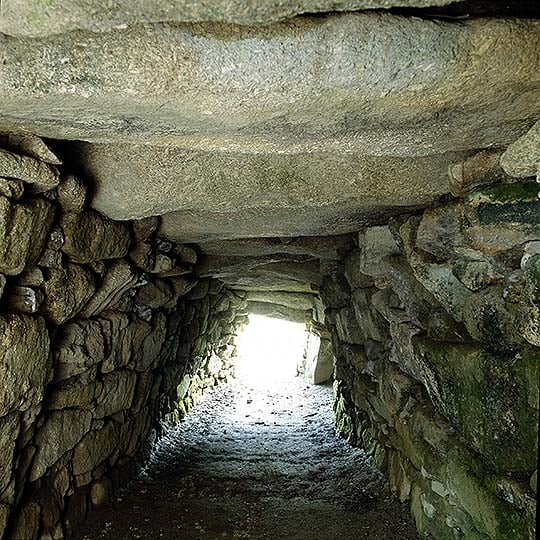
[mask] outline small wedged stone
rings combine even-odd
[[[33,287],[25,286],[14,286],[9,288],[9,292],[4,296],[7,307],[16,311],[30,314],[38,312],[44,301],[44,295],[42,291]]]
[[[61,165],[62,161],[48,146],[41,138],[35,135],[27,133],[9,133],[7,134],[0,134],[0,146],[17,153],[23,154],[41,161],[54,165]]]
[[[78,177],[73,175],[69,175],[60,182],[57,188],[58,201],[64,211],[78,213],[83,210],[86,200],[86,186],[82,180]]]
[[[381,263],[385,257],[402,254],[388,226],[377,226],[368,228],[359,235],[360,259],[360,271],[364,274],[375,277],[384,274],[384,269]]]
[[[133,231],[135,239],[139,242],[147,242],[150,238],[156,231],[159,226],[159,222],[160,218],[156,216],[131,221],[131,224]]]
[[[159,277],[176,277],[181,276],[188,275],[193,273],[193,266],[188,263],[177,263],[170,270],[159,272]]]
[[[117,258],[121,258],[127,255],[130,242],[129,226],[125,223],[114,221],[93,210],[86,210],[80,213],[67,213],[62,216],[60,224],[65,236],[65,242],[62,249],[72,261],[79,263],[87,263],[98,260]]]
[[[56,187],[60,181],[60,175],[58,169],[53,166],[30,157],[22,156],[0,149],[0,177],[14,179],[22,181],[28,184],[34,184],[38,191],[46,191]]]
[[[19,200],[24,193],[24,186],[22,182],[13,179],[0,177],[0,195],[12,200]]]
[[[18,276],[17,281],[18,286],[39,287],[43,284],[45,280],[43,271],[37,266],[27,268]]]
[[[112,263],[104,277],[97,291],[84,308],[80,314],[84,317],[91,317],[105,310],[116,303],[125,292],[136,285],[138,281],[138,277],[133,271],[129,263],[123,260],[117,260]]]
[[[26,315],[8,314],[0,317],[0,349],[2,353],[0,357],[0,378],[3,390],[0,394],[0,417],[14,410],[23,411],[42,402],[45,386],[49,381],[52,375],[52,365],[49,350],[49,337],[43,318]]]
[[[501,151],[483,150],[460,163],[449,166],[450,191],[454,196],[459,197],[479,186],[503,181],[508,178],[500,164]]]
[[[36,198],[23,203],[9,201],[7,198],[0,196],[0,272],[9,275],[15,275],[20,273],[28,266],[36,262],[40,256],[53,221],[54,211],[52,204],[44,199]]]
[[[501,157],[501,164],[506,173],[512,176],[521,178],[535,176],[540,172],[540,121],[537,121],[531,129],[508,147]]]
[[[45,268],[61,270],[63,267],[63,261],[62,252],[50,249],[45,249],[36,264],[40,267]]]
[[[78,314],[95,292],[95,283],[92,273],[79,265],[69,263],[62,269],[51,268],[46,271],[46,279],[43,287],[45,294],[45,299],[41,308],[41,312],[46,319],[55,324],[61,324]]]
[[[31,482],[43,476],[47,469],[54,464],[66,453],[74,447],[90,429],[92,416],[91,412],[78,409],[63,409],[65,410],[52,411],[43,425],[39,430],[35,438],[35,442],[37,450],[29,477]]]
[[[173,250],[175,254],[182,262],[194,265],[197,261],[198,258],[197,253],[194,249],[188,246],[180,244],[174,246]]]

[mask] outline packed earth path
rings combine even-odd
[[[170,431],[157,447],[148,466],[123,494],[109,505],[94,512],[81,536],[85,540],[110,539],[118,540],[142,538],[175,540],[252,539],[344,540],[363,539],[405,540],[418,538],[406,509],[391,497],[383,477],[363,450],[352,447],[335,434],[332,417],[332,389],[327,386],[312,386],[298,378],[264,388],[244,385],[237,381],[212,389],[180,425]]]

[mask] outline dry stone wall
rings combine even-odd
[[[479,181],[478,175],[461,175],[461,194],[421,213],[392,219],[387,226],[370,227],[358,235],[357,246],[325,280],[322,290],[335,358],[335,414],[338,431],[351,442],[365,447],[388,476],[391,486],[402,501],[409,501],[419,532],[437,539],[534,539],[535,535],[540,339],[540,218],[539,184],[533,178],[514,183],[479,184],[501,179],[495,176]],[[470,170],[470,161],[460,172]]]
[[[102,504],[135,471],[137,459],[162,430],[161,420],[178,421],[205,389],[231,376],[235,328],[241,321],[248,302],[215,280],[196,281],[192,272],[198,256],[194,250],[157,236],[158,218],[118,223],[87,207],[85,186],[81,179],[64,172],[56,155],[38,138],[3,137],[4,150],[0,150],[0,538],[24,540],[77,537],[74,531],[92,507]]]

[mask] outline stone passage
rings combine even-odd
[[[441,540],[530,540],[536,537],[540,336],[540,3],[527,0],[216,0],[208,3],[185,0],[4,0],[0,2],[0,538],[8,540],[66,540],[78,538],[81,526],[144,466],[156,444],[188,414],[206,390],[235,378],[236,335],[251,312],[303,323],[310,337],[297,371],[309,383],[333,382],[334,425],[354,451],[335,441],[344,454],[330,456],[328,469],[319,478],[321,494],[345,455],[363,456],[348,463],[363,479],[366,451],[386,478],[391,493],[409,509],[420,537]],[[375,512],[387,512],[390,528],[403,521],[395,503],[380,497],[366,510],[364,494],[348,490],[322,497],[320,510],[328,519],[361,529]],[[213,458],[204,444],[181,463],[187,472]],[[195,434],[185,423],[168,439],[187,449]],[[283,463],[296,467],[291,448],[297,434],[283,434]],[[249,528],[268,527],[268,513],[255,504]],[[225,417],[208,413],[218,434],[227,421],[227,406],[218,405]],[[273,426],[256,425],[270,445],[278,435]],[[230,484],[213,473],[207,476],[222,493]],[[297,470],[292,494],[301,494],[302,470]],[[197,483],[187,500],[210,493]],[[246,498],[252,497],[253,478],[245,477]]]
[[[331,388],[311,386],[297,379],[287,382],[281,381],[270,388],[250,388],[237,383],[214,389],[193,410],[184,422],[168,433],[158,446],[142,476],[111,505],[95,513],[90,526],[82,531],[83,540],[148,538],[210,540],[225,538],[315,540],[366,538],[411,540],[418,538],[405,509],[391,499],[386,483],[365,451],[353,448],[336,436],[332,420]]]

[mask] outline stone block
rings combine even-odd
[[[49,268],[45,274],[45,282],[43,286],[45,297],[40,312],[49,322],[58,325],[65,322],[79,313],[93,295],[95,290],[95,284],[93,275],[90,271],[79,265],[67,263],[63,269]]]
[[[116,222],[93,210],[86,210],[80,213],[68,213],[63,215],[60,223],[66,240],[62,249],[74,263],[87,263],[104,259],[120,258],[127,255],[131,239],[128,224],[121,222]]]
[[[422,380],[436,408],[474,449],[481,454],[493,469],[500,471],[526,472],[535,470],[537,457],[538,391],[540,352],[531,349],[512,356],[499,356],[489,353],[477,346],[461,344],[441,344],[422,338],[413,338],[416,355],[414,362],[418,365]]]
[[[45,191],[54,188],[59,184],[60,176],[58,169],[54,166],[35,159],[31,157],[19,155],[5,150],[0,149],[0,177],[16,179],[39,187],[39,191]]]
[[[82,180],[76,176],[72,175],[67,175],[57,187],[58,201],[64,211],[78,213],[82,212],[86,201],[86,195],[87,193],[86,186]]]
[[[44,199],[38,198],[16,203],[0,195],[0,272],[9,275],[20,274],[24,269],[37,261],[44,247],[47,236],[52,224],[54,211],[50,202]]]
[[[47,469],[59,460],[65,453],[69,451],[81,440],[84,435],[90,431],[91,426],[92,414],[88,411],[76,409],[66,409],[52,412],[37,433],[35,440],[37,450],[29,477],[31,482],[38,479],[45,473]]]
[[[378,226],[376,227],[370,227],[365,230],[363,234],[360,234],[359,245],[361,253],[360,256],[360,271],[364,274],[374,277],[384,275],[384,266],[382,263],[383,259],[389,256],[397,255],[401,254],[400,249],[393,236],[388,226]]]
[[[100,418],[107,417],[129,408],[133,400],[137,377],[136,373],[126,370],[118,370],[103,376],[103,382],[102,391],[96,398],[96,402],[95,417]]]
[[[0,378],[3,390],[0,394],[0,417],[14,410],[23,411],[42,402],[45,386],[52,377],[52,365],[49,349],[49,337],[43,319],[26,315],[10,314],[0,317],[0,352]]]

